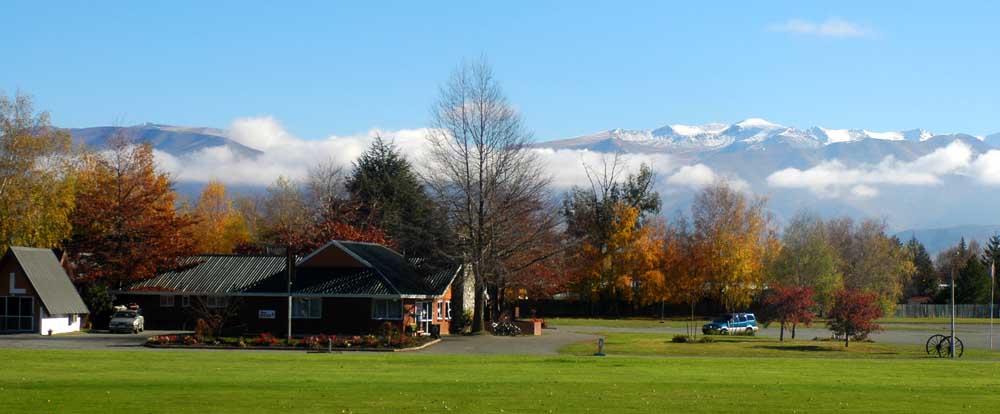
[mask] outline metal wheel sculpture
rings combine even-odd
[[[925,345],[925,350],[928,355],[932,355],[932,351],[936,355],[939,343],[947,337],[945,335],[935,334],[928,339]]]
[[[954,354],[956,358],[961,357],[964,352],[964,345],[960,338],[956,337],[946,336],[938,342],[935,347],[938,356],[944,358],[949,357],[951,352],[951,347],[954,346]],[[928,342],[930,342],[930,338]]]

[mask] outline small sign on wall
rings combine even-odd
[[[274,310],[259,310],[258,313],[258,318],[261,319],[276,319],[276,311]]]

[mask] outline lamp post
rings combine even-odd
[[[955,358],[954,352],[955,334],[955,314],[956,310],[955,299],[955,290],[954,269],[952,269],[950,275],[950,284],[940,284],[939,287],[950,287],[951,291],[951,310],[950,314],[951,318],[950,325],[950,337],[948,338],[949,344],[949,355],[951,359]]]
[[[951,331],[949,341],[949,350],[950,358],[953,359],[955,358],[955,314],[956,310],[955,295],[954,267],[951,272],[951,283],[950,281],[951,289]]]

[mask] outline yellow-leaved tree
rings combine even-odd
[[[233,207],[233,200],[227,195],[225,186],[220,181],[211,181],[203,189],[193,212],[199,223],[192,229],[197,251],[203,253],[227,254],[233,252],[235,248],[251,239],[250,232],[242,214]]]
[[[753,299],[753,295],[763,289],[765,278],[765,266],[779,246],[770,214],[766,210],[766,199],[749,196],[733,188],[726,181],[720,181],[700,191],[696,197],[692,209],[695,238],[695,247],[709,292],[717,297],[726,309],[732,310],[749,305]]]
[[[41,247],[55,247],[71,233],[70,215],[75,205],[74,200],[75,169],[70,136],[66,131],[52,127],[47,112],[35,113],[30,97],[19,94],[12,99],[0,95],[0,254],[4,253],[10,245]]]

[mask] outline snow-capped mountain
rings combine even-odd
[[[927,141],[939,136],[922,129],[880,132],[863,129],[836,129],[817,127],[802,129],[776,124],[760,118],[750,118],[730,125],[716,123],[701,125],[671,125],[649,130],[615,129],[578,137],[541,143],[540,146],[551,148],[591,149],[597,151],[624,150],[628,152],[692,152],[728,150],[765,150],[780,144],[794,148],[818,148],[835,144],[849,143],[870,140],[911,142],[918,143]],[[1000,146],[1000,133],[988,136],[975,138],[995,147]],[[943,136],[955,136],[959,134],[948,134]]]

